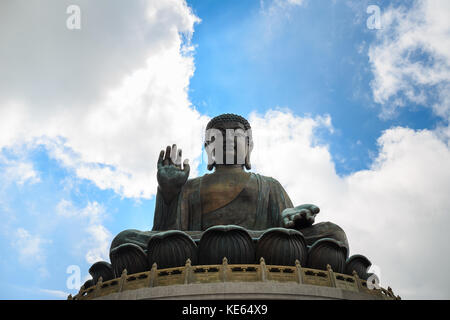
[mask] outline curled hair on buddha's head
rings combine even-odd
[[[250,124],[247,119],[239,115],[230,113],[225,113],[227,114],[222,114],[215,117],[211,119],[208,123],[206,127],[206,132],[211,129],[219,129],[223,123],[234,122],[242,124],[244,126],[244,130],[248,133],[248,149],[247,153],[245,157],[245,168],[249,170],[251,169],[250,154],[253,148],[253,142],[251,132],[251,128]],[[212,170],[217,163],[213,162],[212,163],[208,163],[207,168],[208,170]],[[205,146],[206,148],[206,141]]]
[[[217,128],[217,125],[227,122],[238,122],[244,125],[245,130],[247,130],[251,128],[250,123],[243,117],[239,115],[228,113],[224,114],[222,114],[211,119],[208,123],[206,127],[206,130],[213,128]]]

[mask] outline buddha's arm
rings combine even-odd
[[[277,210],[279,213],[279,223],[281,227],[289,228],[300,229],[311,226],[315,220],[315,216],[319,213],[320,209],[316,206],[311,204],[305,204],[294,207],[290,199],[285,190],[278,181],[274,180],[276,186],[272,192],[275,192],[278,204],[279,210]]]
[[[287,193],[283,187],[276,179],[272,178],[266,178],[269,182],[270,187],[269,200],[269,204],[270,212],[269,216],[271,221],[269,223],[271,227],[283,227],[282,218],[282,212],[287,208],[292,208],[293,206],[290,198]]]
[[[173,230],[180,229],[180,221],[178,212],[179,208],[179,201],[181,196],[181,192],[180,192],[172,198],[170,202],[166,202],[159,187],[158,188],[155,207],[153,227],[152,230],[155,231]]]
[[[179,202],[181,197],[183,186],[185,185],[189,175],[190,169],[187,158],[184,162],[183,169],[181,166],[181,149],[177,150],[176,144],[172,148],[168,146],[165,153],[163,149],[161,152],[158,161],[158,169],[157,173],[158,187],[157,192],[154,219],[153,230],[160,230],[179,229],[180,227],[179,208]]]

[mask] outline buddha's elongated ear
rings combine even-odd
[[[251,168],[250,156],[248,152],[245,158],[245,168],[248,170],[252,169]]]
[[[251,163],[250,159],[251,153],[253,149],[253,141],[251,128],[246,131],[246,137],[247,141],[246,150],[245,163],[245,167],[248,171],[249,170],[251,169]]]
[[[208,149],[208,145],[206,142],[204,143],[205,151],[207,154],[208,162],[207,166],[207,170],[211,171],[213,170],[215,166],[215,162],[214,158],[211,153],[212,151]]]

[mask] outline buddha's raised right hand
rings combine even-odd
[[[166,203],[170,203],[179,192],[187,180],[190,172],[189,160],[185,159],[183,163],[183,168],[181,167],[182,151],[180,148],[178,151],[176,144],[171,147],[167,145],[166,151],[161,150],[158,161],[157,169],[157,177],[159,188],[163,196]]]

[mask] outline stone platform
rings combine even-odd
[[[96,284],[89,288],[82,287],[77,295],[68,297],[69,300],[132,300],[155,299],[206,299],[210,300],[219,299],[282,299],[286,300],[295,299],[327,299],[376,300],[398,300],[400,296],[395,296],[391,289],[369,289],[366,281],[359,278],[355,271],[352,276],[335,272],[328,266],[327,270],[320,270],[301,267],[300,262],[296,262],[295,266],[282,266],[266,265],[262,258],[260,264],[244,265],[228,264],[226,258],[221,265],[200,265],[192,266],[188,260],[185,266],[165,269],[158,269],[155,263],[150,271],[128,275],[125,269],[121,277],[103,282],[101,277]]]
[[[93,300],[281,300],[384,300],[384,297],[362,292],[356,292],[343,289],[303,284],[300,285],[294,282],[284,283],[268,281],[270,282],[232,282],[177,285],[148,288],[144,288],[114,293],[96,298]]]

